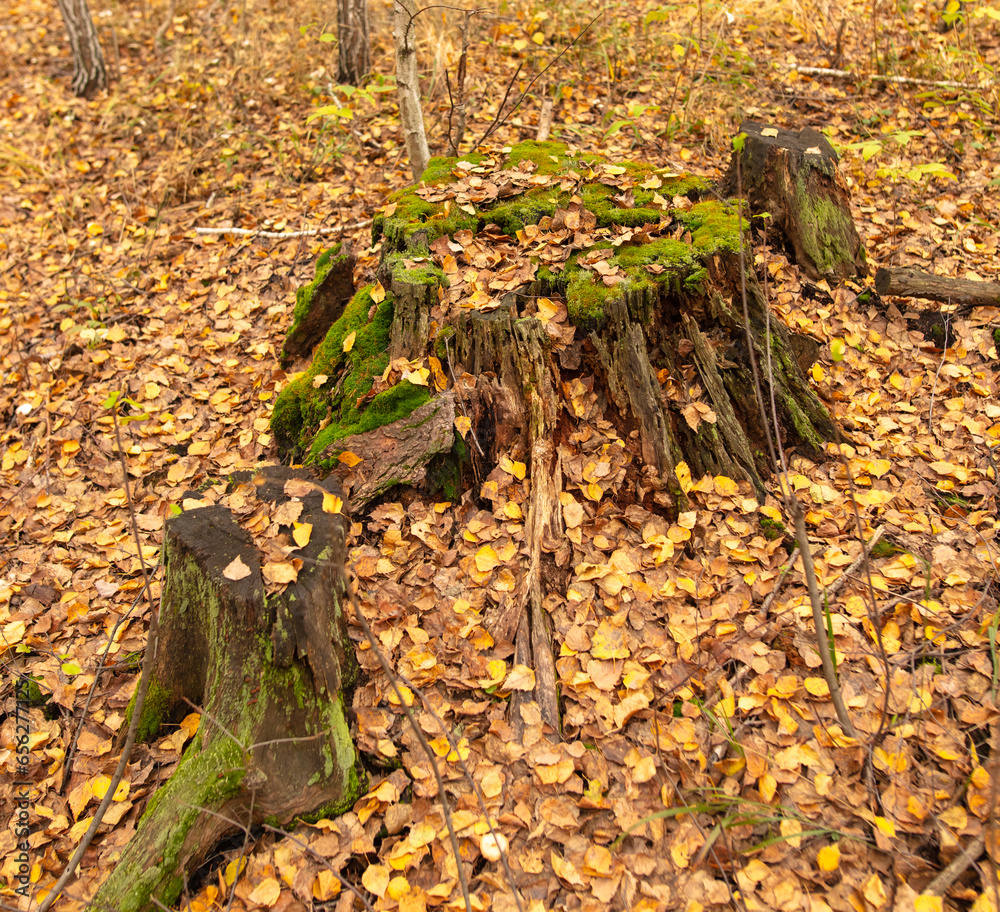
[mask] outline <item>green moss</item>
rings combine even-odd
[[[434,342],[434,349],[436,357],[443,362],[449,359],[449,349],[453,351],[452,341],[456,335],[455,329],[449,325],[442,328],[438,333]]]
[[[855,233],[848,214],[827,199],[815,199],[808,194],[803,176],[799,175],[797,179],[797,195],[798,205],[797,220],[801,227],[804,247],[822,275],[834,275],[838,273],[838,265],[854,263],[854,255],[847,240]]]
[[[392,296],[388,295],[377,307],[370,296],[371,286],[367,286],[356,294],[315,352],[309,368],[280,393],[272,414],[271,428],[279,444],[287,451],[306,452],[315,433],[324,422],[345,426],[356,423],[360,412],[358,401],[370,392],[375,377],[381,375],[389,363],[388,348],[393,312]],[[350,352],[344,352],[344,341],[352,332],[356,334]],[[321,383],[316,379],[321,376],[327,377]]]
[[[505,234],[512,235],[526,225],[537,224],[544,216],[553,216],[561,201],[568,202],[568,194],[562,200],[559,193],[551,189],[543,189],[525,193],[482,210],[482,217],[485,223],[495,223]]]
[[[441,184],[450,182],[454,177],[457,164],[460,160],[478,166],[486,156],[480,153],[471,153],[460,158],[454,157],[435,157],[430,160],[421,177],[420,183],[429,186]]]
[[[762,533],[767,540],[772,541],[788,537],[788,530],[783,524],[766,516],[760,517],[760,525]]]
[[[355,434],[364,433],[405,417],[413,411],[430,400],[430,393],[426,387],[415,385],[406,380],[376,395],[362,412],[353,411],[351,420],[344,420],[327,426],[318,433],[310,449],[310,457],[313,458],[338,440]]]
[[[529,161],[536,165],[536,173],[546,175],[562,174],[570,162],[580,163],[568,158],[568,147],[565,143],[525,141],[514,145],[507,154],[502,166],[506,169],[513,169],[525,161]]]
[[[136,733],[136,741],[140,743],[147,743],[157,736],[163,721],[163,717],[169,703],[169,693],[153,679],[148,687]],[[125,714],[125,725],[129,726],[138,694],[138,687],[129,702]]]
[[[888,558],[902,552],[902,549],[886,539],[882,539],[876,543],[870,552],[871,557],[878,559]]]
[[[395,281],[402,282],[413,285],[427,285],[448,287],[448,281],[440,267],[430,261],[412,266],[407,268],[402,258],[393,266],[392,275]]]
[[[696,254],[700,257],[708,257],[720,252],[738,252],[740,244],[739,228],[741,221],[735,206],[715,200],[706,200],[696,204],[687,210],[679,210],[674,212],[675,217],[689,228],[691,232]],[[749,226],[748,222],[743,218],[742,224],[745,231]]]

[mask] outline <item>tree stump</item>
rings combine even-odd
[[[737,164],[740,169],[742,191],[754,215],[769,213],[768,233],[776,232],[784,240],[790,257],[814,280],[824,278],[835,281],[868,274],[864,251],[851,217],[849,192],[837,169],[837,154],[822,133],[809,128],[796,132],[748,121],[741,124],[741,133],[745,134],[742,150],[735,154],[723,182],[723,192],[730,195],[737,194]]]
[[[290,542],[293,566],[299,562],[297,579],[281,592],[265,595],[265,580],[275,563],[262,564],[254,539],[221,504],[191,509],[167,521],[164,546],[165,580],[160,610],[160,640],[139,730],[145,740],[154,737],[162,724],[178,721],[197,707],[202,712],[199,729],[170,780],[152,798],[135,835],[94,900],[95,907],[130,912],[175,903],[188,873],[238,821],[248,826],[267,819],[288,822],[298,815],[320,813],[332,816],[349,808],[363,790],[363,776],[345,717],[345,696],[358,674],[344,619],[346,516],[327,511],[342,500],[333,479],[320,486],[299,471],[270,466],[242,479],[230,498],[234,507],[253,514],[257,525],[283,530],[294,522],[312,525],[304,546],[275,535],[267,542],[273,557],[284,558]]]
[[[494,614],[490,631],[496,640],[514,643],[516,661],[536,670],[535,699],[555,738],[560,731],[556,679],[544,601],[559,562],[569,560],[564,544],[563,503],[569,492],[560,449],[598,425],[616,441],[599,455],[618,498],[674,518],[684,506],[693,480],[708,474],[749,481],[760,497],[770,470],[767,437],[777,432],[784,446],[818,458],[835,428],[796,362],[785,326],[768,316],[767,302],[752,271],[741,270],[742,223],[735,206],[717,200],[705,181],[637,162],[609,163],[597,156],[571,155],[564,144],[526,142],[501,152],[431,160],[420,185],[394,194],[372,230],[383,243],[378,285],[360,290],[319,347],[308,370],[280,393],[271,427],[284,449],[330,467],[351,487],[359,457],[348,436],[368,433],[377,407],[393,422],[448,390],[456,410],[453,458],[478,483],[471,495],[489,500],[491,472],[505,459],[528,466],[530,489],[524,520],[528,552],[518,595]],[[750,352],[762,378],[765,401],[773,388],[779,427],[758,407]],[[517,696],[512,699],[511,723],[520,727]],[[392,463],[394,456],[382,447],[379,457]]]

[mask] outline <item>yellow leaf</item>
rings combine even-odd
[[[340,514],[343,506],[343,500],[339,496],[324,490],[322,507],[322,511],[330,514]]]
[[[262,569],[263,575],[268,582],[277,585],[285,585],[295,581],[297,578],[297,570],[291,562],[287,561],[267,562]]]
[[[394,901],[398,901],[403,896],[410,891],[410,885],[404,876],[396,876],[390,880],[387,889],[388,898]]]
[[[892,837],[896,837],[896,829],[893,822],[881,816],[875,816],[874,821],[876,826],[885,836]]]
[[[338,457],[339,462],[351,468],[363,461],[361,457],[357,456],[355,453],[348,451],[343,451]]]
[[[821,871],[826,872],[831,872],[837,869],[839,865],[841,852],[838,845],[834,844],[821,848],[817,855],[817,862]]]
[[[370,294],[373,302],[377,304],[381,303],[385,298],[386,293],[384,288],[379,280],[371,289]]]
[[[485,545],[480,548],[475,557],[475,562],[478,570],[485,573],[495,568],[499,563],[499,559],[493,547],[489,545]]]
[[[738,484],[732,479],[725,476],[716,476],[714,479],[715,492],[722,496],[735,496],[738,492]]]
[[[111,783],[110,777],[104,775],[100,775],[94,777],[91,781],[91,793],[98,801],[102,801]]]
[[[540,31],[536,31],[532,36],[532,40],[536,45],[540,45],[544,44],[545,38],[544,34]]]
[[[914,899],[913,908],[915,912],[942,912],[943,908],[943,897],[929,894],[922,894]]]
[[[356,331],[352,331],[343,340],[342,350],[346,353],[352,351],[356,336]]]
[[[321,902],[325,902],[330,900],[339,895],[341,888],[341,883],[338,877],[335,876],[332,871],[322,869],[317,874],[312,887],[312,893],[313,897]]]
[[[499,464],[501,469],[519,480],[524,480],[526,473],[526,466],[523,462],[514,461],[503,455]]]
[[[455,427],[464,440],[466,438],[471,429],[471,420],[465,416],[459,416],[455,418]]]
[[[503,681],[507,674],[507,667],[504,661],[499,659],[490,661],[487,666],[487,672],[490,678],[480,679],[479,684],[485,688],[496,686]]]
[[[682,461],[677,464],[675,468],[675,473],[681,489],[684,494],[688,493],[692,488],[692,476],[687,463]]]
[[[263,880],[252,892],[248,898],[249,901],[257,905],[272,906],[279,900],[281,889],[279,881],[273,877],[269,877]]]
[[[313,525],[308,523],[302,523],[294,522],[292,536],[298,547],[305,547],[309,542]]]

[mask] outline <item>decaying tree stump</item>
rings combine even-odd
[[[353,442],[376,407],[392,422],[448,391],[456,408],[455,461],[471,459],[477,480],[485,479],[504,456],[529,465],[530,487],[525,519],[526,569],[518,598],[495,618],[490,633],[515,645],[515,661],[536,669],[535,701],[557,737],[559,725],[555,670],[544,603],[564,527],[560,498],[566,495],[558,447],[591,422],[613,430],[619,441],[611,457],[628,466],[621,496],[673,517],[685,504],[685,480],[709,474],[748,480],[762,497],[769,465],[767,436],[776,432],[786,447],[817,457],[834,431],[829,415],[812,391],[790,348],[789,334],[779,320],[768,318],[767,302],[752,271],[740,269],[742,224],[735,206],[719,200],[705,181],[636,162],[610,163],[595,156],[573,156],[563,144],[526,142],[500,153],[431,160],[420,185],[395,194],[373,229],[383,243],[378,285],[360,290],[328,333],[306,372],[280,393],[271,425],[283,448],[334,469],[351,486],[359,457]],[[769,402],[773,386],[779,427],[758,409],[751,362],[751,349]],[[597,414],[573,405],[574,390],[597,393]],[[381,475],[395,456],[380,443]],[[510,722],[522,724],[514,697]]]
[[[741,124],[741,133],[745,134],[742,151],[735,155],[723,182],[723,192],[730,196],[737,193],[737,161],[741,171],[742,191],[754,215],[769,213],[768,234],[773,238],[775,232],[786,244],[790,257],[813,279],[825,278],[836,281],[868,274],[864,250],[851,216],[849,192],[837,169],[837,154],[822,133],[810,128],[795,132],[749,121]]]
[[[139,730],[148,741],[164,723],[177,722],[196,707],[202,712],[199,730],[172,777],[152,798],[135,835],[94,900],[95,908],[129,912],[173,904],[187,876],[236,822],[248,825],[266,820],[291,821],[296,815],[341,813],[352,805],[364,787],[346,717],[344,691],[352,686],[358,672],[344,617],[346,516],[324,511],[324,491],[328,508],[340,498],[334,480],[320,485],[285,467],[265,467],[235,492],[238,500],[254,509],[258,523],[265,510],[274,528],[297,522],[312,524],[307,544],[290,552],[300,564],[297,580],[283,591],[266,597],[260,556],[252,538],[223,505],[191,509],[167,521],[164,547],[165,579],[160,611],[160,641]]]

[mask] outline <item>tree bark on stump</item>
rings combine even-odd
[[[202,713],[199,730],[170,781],[152,796],[135,836],[94,899],[95,907],[131,912],[174,903],[188,876],[236,822],[249,826],[267,819],[289,822],[296,816],[321,811],[332,816],[350,807],[359,795],[362,776],[345,716],[345,693],[358,674],[344,614],[347,517],[323,511],[323,491],[339,492],[333,479],[302,496],[304,474],[278,466],[263,468],[253,479],[258,505],[273,509],[301,496],[301,522],[313,524],[309,543],[295,553],[303,562],[297,580],[281,593],[266,597],[260,557],[250,534],[239,526],[227,508],[214,505],[187,511],[167,521],[164,546],[165,580],[160,610],[160,641],[139,731],[148,741],[163,723],[180,721],[195,705]],[[298,483],[295,497],[286,493],[287,482]],[[232,570],[237,558],[245,569]]]
[[[810,128],[795,132],[750,121],[741,124],[741,133],[745,134],[742,151],[736,153],[723,182],[723,193],[737,195],[737,165],[740,170],[741,189],[754,215],[769,213],[768,236],[774,230],[785,240],[791,257],[813,280],[824,278],[835,281],[868,274],[864,250],[851,217],[849,192],[837,169],[838,156],[824,135]]]

